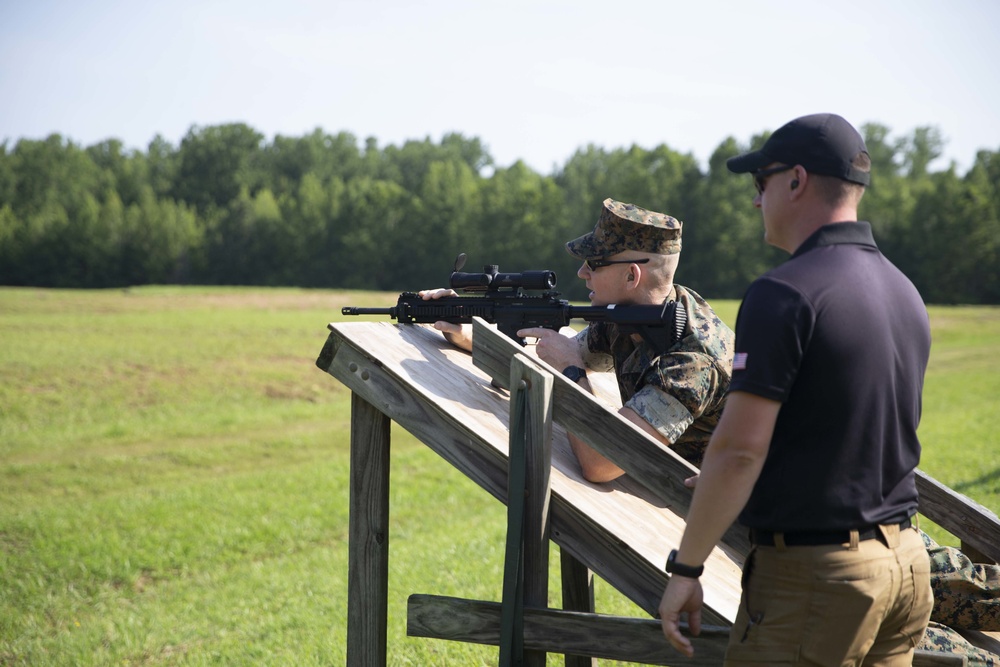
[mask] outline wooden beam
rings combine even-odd
[[[955,629],[962,637],[975,646],[993,654],[1000,655],[1000,631],[988,631],[968,629]]]
[[[384,667],[386,660],[388,577],[390,421],[386,416],[356,393],[352,394],[350,468],[347,661],[349,665]]]
[[[331,324],[332,332],[316,364],[354,391],[352,403],[351,510],[348,618],[348,664],[384,665],[387,589],[389,418],[395,420],[499,500],[506,501],[506,455],[483,440],[475,411],[484,405],[478,398],[468,404],[475,409],[455,418],[440,397],[492,393],[487,381],[479,383],[462,373],[449,373],[426,384],[422,377],[450,354],[445,346],[426,346],[427,334],[418,327],[399,327],[392,340],[371,346],[366,338],[377,329],[361,328],[345,339]],[[581,510],[574,503],[584,499],[576,495],[564,499],[552,493],[552,538],[565,552],[580,559],[650,614],[654,614],[667,577],[659,566],[638,555],[600,523],[608,520]],[[977,544],[995,555],[997,516],[923,475],[917,481],[922,495],[921,512],[970,544]],[[618,650],[617,634],[630,637],[635,633],[604,622],[613,617],[601,616],[600,635],[589,629],[574,648],[604,658],[604,650]],[[610,493],[625,491],[658,507],[664,507],[662,486],[650,485],[658,491],[647,493],[639,484],[609,485]],[[966,664],[962,656],[918,651],[912,664],[919,666]],[[535,614],[570,614],[574,612],[530,609],[526,639],[534,648]],[[661,637],[658,621],[650,619],[623,619],[627,625],[646,625],[645,633]],[[725,633],[727,621],[706,608],[705,621]],[[383,354],[384,346],[403,345],[399,355]],[[701,664],[684,660],[674,653],[669,660],[672,665]],[[965,510],[971,507],[975,515],[968,530]],[[592,650],[587,641],[614,645]],[[544,643],[544,635],[538,645],[540,650],[559,651]],[[720,664],[721,654],[704,664]],[[561,376],[555,375],[556,385],[562,393]],[[637,659],[630,651],[622,660]],[[720,581],[729,577],[720,569]],[[409,345],[422,338],[415,349]],[[577,493],[576,486],[566,490]]]
[[[687,659],[673,649],[663,636],[660,621],[653,619],[622,617],[549,609],[525,608],[525,647],[552,653],[580,653],[598,658],[655,665],[718,667],[722,663],[729,632],[727,627],[703,626],[699,637],[691,637],[695,648],[695,658]],[[481,602],[441,596],[415,594],[408,597],[407,634],[413,636],[495,645],[499,642],[501,605],[494,602]]]
[[[562,606],[564,610],[578,612],[595,613],[595,601],[593,579],[593,574],[585,565],[565,550],[560,550],[560,562],[562,597]],[[564,662],[566,667],[597,667],[596,657],[567,654]]]
[[[507,503],[507,456],[485,443],[477,425],[432,401],[426,400],[414,390],[410,380],[387,368],[385,363],[369,355],[337,331],[342,327],[348,330],[368,330],[362,323],[331,325],[331,332],[317,365],[381,411],[500,501]],[[568,499],[554,492],[551,501],[551,540],[585,563],[598,575],[652,616],[656,613],[667,579],[661,563],[652,564],[602,527],[598,520],[581,511]],[[401,326],[388,329],[401,344],[409,342],[423,346],[427,340],[440,335],[417,326]],[[732,621],[708,605],[703,612],[703,623],[725,625]],[[488,393],[487,388],[452,385],[439,390],[453,394],[465,392]],[[443,360],[432,360],[436,367],[446,368],[450,365]],[[452,374],[447,377],[454,384],[456,376]],[[494,390],[499,400],[508,401]],[[733,579],[738,584],[738,570]]]
[[[631,423],[619,417],[619,423],[609,428],[609,417],[615,417],[597,398],[562,376],[560,372],[539,359],[532,357],[535,364],[556,376],[553,418],[642,482],[648,482],[647,486],[669,504],[685,508],[690,502],[691,491],[682,485],[683,479],[697,473],[697,469],[661,443],[651,438]],[[511,358],[523,352],[523,348],[479,318],[473,318],[473,363],[506,389],[510,387],[509,367]],[[643,470],[656,471],[645,476]]]
[[[593,395],[561,375],[560,370],[553,368],[538,358],[532,357],[533,362],[554,375],[554,398],[553,419],[624,470],[663,502],[676,509],[679,514],[686,515],[693,492],[683,485],[683,480],[698,473],[698,469],[686,461],[671,449],[642,431],[639,427],[611,411]],[[510,387],[509,368],[511,356],[522,353],[523,348],[478,317],[473,319],[473,363],[504,387]],[[743,558],[750,550],[748,531],[734,524],[722,538],[725,543]]]
[[[919,494],[919,512],[959,538],[964,545],[969,545],[995,563],[1000,561],[1000,519],[991,511],[960,493],[954,491],[918,469],[917,474],[917,486]]]
[[[510,375],[514,379],[510,403],[508,495],[508,518],[503,587],[505,622],[499,660],[503,665],[522,664],[526,667],[546,667],[545,651],[521,650],[523,631],[520,612],[526,607],[547,606],[548,594],[550,525],[549,521],[552,421],[552,378],[550,374],[538,371],[522,354],[511,359]]]
[[[526,606],[546,606],[548,598],[550,519],[551,492],[550,485],[552,420],[552,376],[547,373],[539,373],[532,365],[525,363],[526,357],[520,355],[511,361],[511,373],[521,378],[524,384],[519,390],[527,393],[526,453],[524,544],[525,581],[524,586]]]
[[[664,638],[659,620],[593,614],[550,609],[529,609],[525,608],[525,647],[553,653],[580,651],[597,658],[653,665],[666,665],[676,667],[717,667],[723,663],[729,634],[729,628],[703,625],[699,637],[691,637],[695,655],[689,659],[676,652]],[[407,634],[411,636],[492,645],[499,643],[501,605],[497,603],[421,594],[415,594],[408,597]],[[966,656],[921,650],[914,653],[913,667],[961,667],[967,664]]]

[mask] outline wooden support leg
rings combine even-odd
[[[960,544],[961,551],[971,560],[975,563],[990,564],[995,564],[994,560],[965,541],[963,540]]]
[[[565,550],[561,550],[560,557],[562,593],[562,605],[564,610],[589,613],[595,613],[593,574],[585,565]],[[597,667],[596,658],[575,655],[565,654],[565,667]]]
[[[503,604],[505,613],[500,651],[500,664],[504,666],[518,661],[527,667],[544,667],[546,663],[545,651],[523,651],[523,608],[548,608],[548,563],[550,530],[549,517],[551,459],[552,375],[537,370],[519,355],[511,360],[511,403],[508,488],[508,537],[505,563]]]
[[[386,666],[387,648],[386,640],[387,630],[389,481],[390,419],[357,394],[352,394],[350,469],[350,499],[348,600],[347,664],[351,666],[382,667]]]

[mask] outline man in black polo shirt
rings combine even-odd
[[[923,380],[930,349],[929,322],[924,304],[912,283],[877,250],[868,222],[857,222],[857,206],[869,180],[870,162],[862,137],[846,120],[830,113],[797,118],[774,132],[761,149],[727,161],[731,172],[753,174],[758,193],[753,204],[762,211],[766,241],[792,254],[790,259],[751,284],[738,314],[732,383],[726,407],[706,453],[682,542],[667,564],[672,576],[659,606],[665,635],[678,650],[691,656],[691,644],[679,631],[680,614],[687,611],[692,632],[699,630],[701,601],[700,567],[727,527],[737,518],[750,529],[754,546],[744,566],[744,591],[728,647],[726,664],[811,665],[909,665],[933,607],[927,553],[910,520],[918,508],[914,473],[921,452],[917,437]]]

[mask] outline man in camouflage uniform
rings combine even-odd
[[[729,383],[732,363],[733,332],[718,317],[707,302],[693,290],[673,283],[681,248],[682,222],[670,216],[607,198],[593,231],[565,244],[568,252],[583,261],[577,275],[588,284],[592,304],[658,305],[675,300],[686,319],[680,340],[667,349],[658,349],[638,335],[621,332],[616,325],[604,322],[592,323],[573,339],[552,331],[538,328],[524,329],[519,334],[538,339],[536,350],[540,357],[591,392],[586,371],[615,371],[622,403],[620,414],[697,466],[721,413]],[[571,435],[569,439],[586,478],[596,482],[608,481],[623,474],[623,470]]]
[[[565,244],[568,252],[583,261],[577,275],[588,284],[592,304],[660,305],[675,300],[686,318],[680,340],[667,349],[658,349],[638,335],[622,333],[614,323],[592,323],[574,338],[541,327],[519,330],[518,336],[537,338],[537,355],[588,391],[593,391],[586,371],[615,371],[623,404],[620,414],[697,466],[721,412],[729,385],[732,362],[733,332],[718,317],[707,302],[693,290],[673,283],[681,248],[682,223],[674,217],[607,198],[593,231]],[[571,434],[569,439],[584,476],[592,482],[606,482],[620,476],[624,471]],[[454,345],[471,350],[470,328],[439,321],[435,325]],[[438,298],[450,290],[421,291],[425,299]]]
[[[969,667],[1000,667],[1000,655],[972,645],[960,632],[965,631],[1000,631],[1000,566],[974,563],[958,549],[939,545],[925,533],[921,533],[931,561],[931,583],[934,594],[934,606],[928,627],[918,649],[948,652],[966,656]]]

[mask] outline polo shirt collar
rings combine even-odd
[[[872,232],[870,223],[866,221],[827,224],[820,228],[804,241],[791,257],[795,257],[818,247],[842,244],[850,244],[865,245],[877,248]]]

